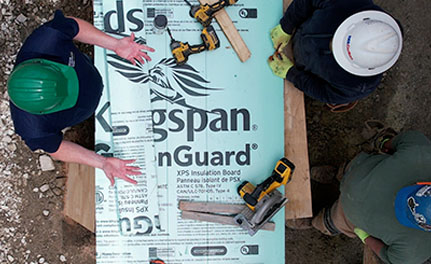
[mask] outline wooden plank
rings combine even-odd
[[[383,263],[375,253],[366,245],[364,245],[363,260],[363,264],[379,264]]]
[[[233,48],[242,62],[244,62],[250,58],[251,53],[247,46],[234,25],[231,19],[227,13],[226,10],[222,9],[215,14],[215,17],[220,26],[230,43]],[[199,0],[201,4],[214,4],[220,0]]]
[[[244,209],[245,205],[243,204],[224,204],[216,203],[200,202],[180,201],[179,204],[179,210],[190,211],[202,212],[213,213],[238,214],[239,213]]]
[[[72,219],[94,233],[95,231],[95,169],[89,166],[72,163],[66,163],[66,169],[67,177],[65,198],[63,214]]]
[[[237,226],[239,225],[235,222],[233,217],[231,216],[216,215],[212,214],[203,213],[188,211],[182,211],[181,216],[182,219],[196,220],[199,221],[215,223],[231,225]],[[275,229],[275,223],[273,222],[266,222],[261,228],[261,230],[274,231]]]
[[[285,81],[284,87],[285,111],[285,156],[294,163],[296,167],[290,183],[286,185],[285,191],[289,201],[286,205],[285,215],[286,219],[294,219],[312,217],[312,208],[310,176],[309,165],[307,137],[304,97],[303,93],[295,87],[292,83]],[[285,9],[293,1],[291,0],[284,0]]]

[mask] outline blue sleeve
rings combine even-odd
[[[63,135],[60,131],[59,133],[49,135],[44,137],[36,138],[24,138],[24,140],[27,146],[33,151],[38,150],[36,149],[41,149],[46,152],[51,153],[53,153],[57,151],[63,139]]]
[[[79,31],[79,27],[77,22],[74,19],[70,18],[66,18],[62,12],[63,11],[57,10],[56,9],[53,20],[50,21],[43,25],[50,27],[63,33],[65,39],[71,40],[77,35]]]
[[[313,12],[317,9],[323,8],[328,1],[329,0],[294,0],[287,9],[284,15],[280,21],[281,26],[284,32],[289,33],[287,34],[292,34],[294,29],[296,28],[312,16]]]
[[[295,87],[302,91],[307,95],[322,102],[327,103],[335,104],[348,103],[349,100],[345,98],[338,92],[340,95],[337,96],[337,90],[327,82],[319,77],[309,72],[299,70],[295,65],[287,72],[286,79],[294,84]]]

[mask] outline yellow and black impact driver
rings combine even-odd
[[[174,39],[169,28],[166,29],[171,39],[170,48],[174,58],[177,64],[181,65],[187,62],[190,55],[195,54],[202,52],[206,50],[213,50],[220,47],[220,42],[218,37],[213,27],[209,26],[204,28],[201,34],[201,38],[203,43],[196,45],[191,45],[187,42],[184,43],[180,41]]]
[[[243,211],[234,218],[239,225],[248,231],[250,235],[253,235],[267,222],[287,203],[287,198],[276,188],[287,184],[291,179],[292,174],[295,168],[294,164],[284,157],[277,162],[277,163],[270,177],[269,177],[264,181],[256,186],[247,181],[241,183],[237,190],[239,194],[245,202],[247,206]]]
[[[227,6],[229,6],[234,4],[239,0],[221,0],[215,3],[210,5],[208,4],[192,5],[188,0],[184,0],[190,7],[190,13],[189,11],[190,16],[196,19],[202,26],[206,27],[210,25],[213,17],[216,12],[222,9]]]

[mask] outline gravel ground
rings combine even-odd
[[[92,3],[88,0],[63,1],[57,0],[0,0],[0,70],[0,168],[0,264],[13,263],[71,263],[82,264],[95,263],[94,236],[83,228],[65,219],[62,214],[65,177],[61,162],[40,162],[45,159],[43,153],[32,153],[14,133],[10,116],[6,88],[6,81],[12,69],[16,54],[23,41],[34,28],[50,19],[55,9],[61,9],[67,14],[91,21],[92,11]],[[431,137],[431,113],[428,106],[431,102],[429,89],[431,82],[429,71],[431,64],[431,35],[428,30],[431,26],[431,17],[428,13],[431,8],[431,0],[376,0],[375,2],[399,19],[404,27],[405,38],[403,52],[399,61],[386,75],[378,90],[348,113],[333,114],[324,109],[323,104],[306,98],[308,135],[311,166],[327,164],[337,166],[346,160],[350,159],[360,150],[360,146],[364,139],[364,120],[378,119],[399,130],[416,129]],[[350,239],[344,236],[332,237],[324,236],[313,230],[286,230],[286,263],[362,263],[362,244],[356,239]],[[67,132],[67,137],[88,146],[92,145],[92,122],[91,120]],[[329,203],[336,195],[336,186],[313,186],[314,194],[325,193],[325,199],[317,200],[315,204]],[[81,49],[92,55],[92,48],[80,44]]]

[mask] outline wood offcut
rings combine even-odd
[[[235,51],[242,62],[244,62],[250,58],[251,53],[246,44],[240,35],[226,11],[226,10],[222,9],[215,14],[215,18]],[[217,0],[199,0],[201,4],[213,4],[219,1]]]
[[[179,209],[182,210],[181,214],[181,218],[184,219],[223,224],[228,225],[239,226],[237,222],[234,220],[234,216],[240,213],[247,206],[243,204],[223,204],[217,203],[199,202],[179,201]],[[275,222],[267,222],[259,229],[270,231],[275,231]]]

